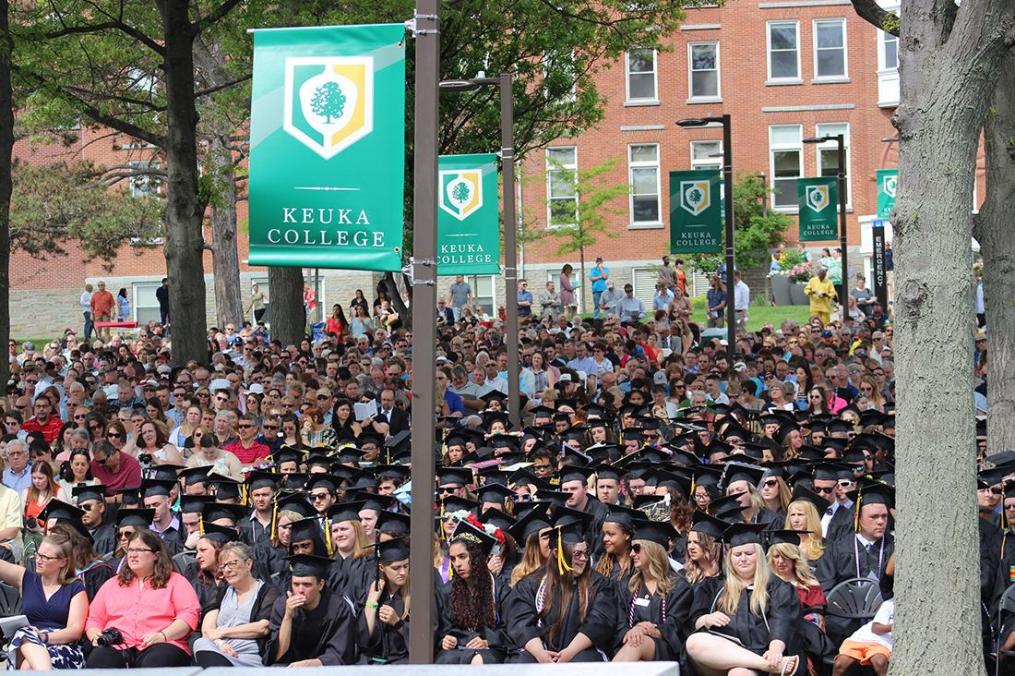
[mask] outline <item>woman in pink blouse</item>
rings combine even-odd
[[[87,668],[114,668],[175,667],[188,666],[191,662],[188,638],[197,626],[200,609],[198,598],[188,580],[174,571],[170,558],[160,538],[151,530],[139,530],[128,543],[126,550],[126,562],[117,577],[108,580],[100,589],[90,606],[86,629],[87,637],[94,647],[87,659]]]

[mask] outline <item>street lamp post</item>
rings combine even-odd
[[[439,39],[438,0],[418,0],[414,19],[415,45],[415,66],[413,240],[413,256],[410,262],[412,296],[413,344],[413,413],[411,421],[411,459],[412,475],[410,525],[410,584],[419,599],[433,599],[432,545],[433,541],[435,449],[435,368],[436,242],[438,168],[437,143],[439,61]],[[433,663],[432,610],[430,603],[424,601],[414,609],[409,639],[410,662],[414,664]]]
[[[734,226],[733,174],[732,165],[731,118],[729,114],[719,116],[699,118],[680,119],[676,124],[685,128],[703,127],[712,124],[721,124],[723,129],[723,175],[725,198],[725,260],[727,275],[727,303],[726,307],[727,323],[727,352],[730,368],[732,368],[736,351],[736,315],[734,281],[735,259]]]
[[[839,299],[844,325],[849,316],[848,303],[849,292],[848,281],[847,248],[846,195],[845,138],[843,134],[803,138],[803,143],[812,144],[818,144],[830,141],[835,141],[837,145],[837,177],[838,205],[839,243],[841,255],[841,283],[839,293]]]
[[[486,86],[498,86],[500,91],[501,117],[501,155],[503,178],[504,207],[503,212],[505,256],[504,278],[505,282],[505,305],[506,309],[505,336],[508,361],[508,412],[515,429],[521,429],[521,414],[519,380],[519,352],[517,290],[517,268],[514,173],[512,74],[503,72],[499,77],[493,78],[480,76],[472,79],[441,81],[440,88],[454,91],[464,91]]]

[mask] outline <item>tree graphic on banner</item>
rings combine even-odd
[[[452,188],[451,197],[456,201],[460,203],[465,203],[469,199],[470,191],[468,184],[463,181],[459,183]]]
[[[334,82],[327,82],[316,89],[311,100],[311,110],[319,116],[324,117],[327,124],[331,124],[333,118],[342,116],[346,102],[346,98],[338,84]]]

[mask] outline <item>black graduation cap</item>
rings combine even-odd
[[[66,521],[70,522],[79,521],[84,514],[83,510],[76,506],[56,499],[51,499],[39,515],[40,520],[47,521],[50,519],[55,519],[59,521]]]
[[[300,448],[296,448],[291,446],[284,446],[271,456],[276,466],[280,466],[286,462],[294,462],[298,465],[306,458],[306,451]]]
[[[830,481],[833,480],[837,481],[841,478],[851,478],[849,468],[839,463],[828,462],[816,463],[814,469],[814,480]]]
[[[339,463],[350,465],[357,465],[365,452],[353,445],[347,445],[337,449],[336,458]]]
[[[511,473],[508,480],[510,485],[519,486],[523,486],[534,485],[538,487],[544,487],[549,485],[526,468],[521,468]]]
[[[627,507],[620,505],[609,505],[609,511],[604,519],[604,523],[608,522],[620,524],[629,530],[634,530],[634,521],[646,519],[646,515],[640,510]]]
[[[247,478],[247,483],[250,491],[262,488],[270,488],[277,491],[280,475],[273,473],[259,470],[251,471]]]
[[[608,464],[601,464],[592,468],[596,475],[598,480],[613,480],[620,481],[626,473],[624,469]]]
[[[179,472],[179,477],[183,479],[186,486],[193,486],[202,483],[208,482],[208,476],[211,466],[202,466],[185,469]]]
[[[180,471],[184,469],[184,466],[173,464],[160,464],[150,467],[147,471],[147,478],[152,479],[176,482]]]
[[[377,481],[372,468],[364,468],[353,473],[349,479],[352,484],[348,487],[353,490],[362,489],[376,489],[377,485]]]
[[[116,517],[116,525],[117,529],[128,526],[145,529],[149,528],[154,518],[155,509],[121,509],[118,510]]]
[[[534,420],[542,418],[550,418],[554,415],[555,411],[551,408],[544,405],[535,406],[531,411]]]
[[[292,577],[314,577],[320,580],[326,580],[332,563],[331,559],[313,555],[301,554],[288,557]]]
[[[481,502],[487,502],[503,504],[507,499],[515,497],[515,493],[504,485],[496,482],[487,483],[479,487],[476,491],[478,497]]]
[[[468,468],[450,467],[440,467],[437,471],[438,486],[455,485],[466,486],[472,482],[472,470]]]
[[[333,505],[327,510],[328,517],[332,523],[338,523],[348,521],[360,521],[359,512],[365,507],[366,501],[354,501],[352,502],[345,502]]]
[[[224,519],[230,520],[235,523],[240,521],[248,512],[247,508],[241,505],[226,503],[212,502],[204,505],[202,512],[204,522],[213,522],[217,520]]]
[[[541,500],[547,500],[554,506],[562,505],[569,499],[570,495],[569,493],[560,492],[547,489],[538,489],[536,495],[536,497]]]
[[[410,515],[385,510],[379,513],[375,527],[376,531],[396,536],[403,536],[409,534],[410,526]]]
[[[797,454],[798,458],[809,461],[814,462],[823,460],[825,457],[825,453],[823,450],[812,445],[803,445],[798,449]]]
[[[210,475],[210,481],[215,487],[215,496],[217,500],[235,500],[240,498],[241,493],[240,489],[241,483],[230,477]]]
[[[662,501],[665,500],[665,496],[649,494],[640,494],[642,495],[635,496],[632,501],[632,506],[636,509],[640,510],[649,505],[653,505]]]
[[[860,412],[859,417],[861,427],[876,426],[881,425],[883,420],[886,416],[876,409],[870,409]]]
[[[710,486],[717,488],[721,478],[723,468],[712,465],[700,465],[693,468],[692,473],[695,485]]]
[[[176,484],[175,480],[169,481],[147,479],[142,482],[141,491],[144,498],[160,496],[169,496],[172,489]]]
[[[179,507],[180,513],[202,513],[205,505],[214,501],[213,497],[205,495],[184,495],[180,497]]]
[[[516,519],[503,511],[495,508],[488,508],[479,516],[479,520],[483,523],[492,525],[506,532],[510,527],[516,523]]]
[[[284,496],[280,496],[277,500],[277,508],[279,512],[284,511],[292,511],[304,517],[308,517],[315,514],[315,509],[307,500],[306,493],[300,492]]]
[[[737,481],[745,481],[757,487],[765,472],[764,468],[740,463],[731,462],[726,464],[722,486],[728,486]]]
[[[298,490],[302,491],[309,475],[305,473],[293,473],[291,474],[284,474],[280,475],[281,479],[281,488],[292,491],[293,490]]]
[[[510,420],[508,413],[504,411],[486,410],[481,413],[482,424],[485,429],[489,430],[494,423],[497,422],[503,423],[504,429],[511,429],[513,426]]]
[[[595,471],[594,469],[586,466],[567,465],[562,467],[559,474],[560,480],[560,485],[574,481],[579,481],[584,484]]]
[[[384,443],[384,448],[389,449],[393,452],[410,447],[411,434],[411,430],[404,430],[396,434],[390,436]]]
[[[801,500],[811,502],[815,507],[819,516],[823,515],[831,504],[831,502],[799,483],[794,486],[792,494],[793,501]]]
[[[801,540],[800,535],[809,533],[806,531],[800,531],[785,529],[774,530],[766,531],[769,546],[780,544],[789,544],[799,547]]]
[[[720,538],[721,541],[728,544],[733,547],[749,544],[761,544],[761,533],[765,530],[766,526],[762,524],[754,524],[736,523],[731,525],[725,530]]]
[[[835,452],[837,457],[841,457],[848,443],[846,439],[834,438],[826,438],[821,441],[822,449],[832,448]],[[824,450],[822,452],[824,455]]]
[[[522,516],[508,530],[509,534],[513,537],[516,542],[523,546],[531,535],[543,529],[551,527],[547,512],[550,503],[540,502],[542,503],[530,503],[535,506],[530,509]]]
[[[478,502],[470,499],[448,495],[441,502],[443,510],[446,514],[461,511],[472,511],[477,509],[480,505]]]
[[[217,525],[213,523],[203,524],[203,537],[223,545],[230,542],[238,541],[240,536],[238,530],[222,526]]]
[[[889,510],[894,506],[895,494],[895,489],[891,486],[881,482],[870,480],[862,480],[858,487],[858,493],[855,502],[858,511],[862,505],[877,504],[884,504]]]
[[[665,549],[668,549],[669,541],[678,537],[676,530],[668,523],[658,522],[646,520],[638,520],[634,522],[635,531],[633,540],[646,540],[657,543]]]
[[[363,431],[358,438],[358,441],[360,448],[364,448],[368,443],[377,446],[379,450],[383,444],[383,438],[378,434],[368,431]]]
[[[700,510],[696,510],[692,516],[692,525],[690,530],[708,535],[716,539],[718,539],[730,524],[722,520],[712,516]]]
[[[603,463],[615,462],[623,456],[623,451],[620,446],[613,444],[600,444],[602,445],[591,446],[585,449],[585,453],[592,462]]]
[[[329,455],[320,452],[316,452],[307,458],[307,469],[311,476],[322,473],[319,471],[315,471],[315,469],[323,468],[325,475],[329,472],[332,462]]]
[[[629,427],[622,430],[621,439],[624,441],[635,441],[640,442],[644,436],[641,428]]]
[[[324,488],[333,493],[335,493],[342,484],[342,480],[329,474],[317,473],[309,476],[305,484],[305,490],[311,491],[317,488]]]
[[[462,539],[473,543],[479,545],[483,552],[488,555],[497,541],[495,538],[489,535],[483,530],[479,529],[466,520],[461,520],[458,523],[452,535],[452,539]]]
[[[79,503],[89,500],[95,500],[102,501],[107,494],[104,485],[98,484],[80,484],[72,488],[72,495],[76,502]]]
[[[410,550],[407,542],[401,537],[377,544],[377,558],[379,562],[386,563],[391,563],[408,560],[410,555]]]
[[[731,518],[741,519],[740,513],[745,509],[740,506],[738,499],[744,493],[739,493],[727,496],[713,500],[709,505],[716,517],[723,520],[728,520]]]
[[[840,419],[836,419],[829,422],[826,429],[828,434],[846,434],[851,431],[853,431],[853,426],[848,422]]]
[[[315,540],[323,542],[323,535],[321,519],[311,516],[290,523],[290,542],[293,543]]]

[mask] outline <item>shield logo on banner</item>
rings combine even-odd
[[[440,208],[462,222],[483,206],[482,175],[480,169],[467,169],[465,170],[445,170],[440,172],[439,177],[440,185],[439,204]]]
[[[895,199],[896,195],[898,177],[895,175],[882,176],[882,189],[885,194]]]
[[[373,56],[351,57],[294,57],[286,59],[285,66],[283,127],[286,132],[326,160],[330,159],[370,133],[373,129],[374,77]]]
[[[806,190],[806,202],[808,207],[814,211],[819,212],[828,207],[829,203],[829,191],[828,186],[822,185],[820,186],[808,186]]]
[[[697,217],[711,206],[711,192],[709,180],[705,179],[703,180],[681,181],[680,186],[680,207]]]

